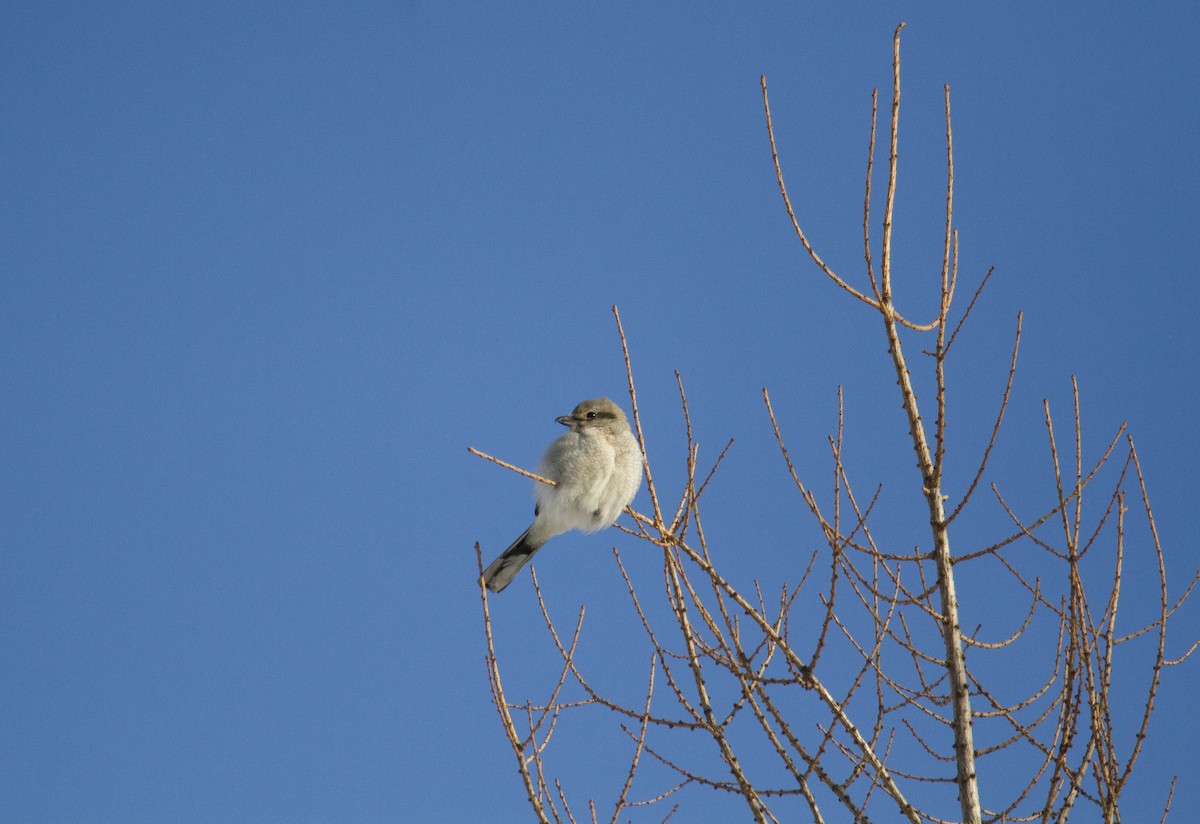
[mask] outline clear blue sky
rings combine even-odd
[[[767,75],[783,161],[801,218],[828,261],[861,284],[861,193],[871,87],[888,85],[892,28],[905,19],[901,186],[897,207],[897,285],[913,316],[932,315],[943,194],[942,83],[953,86],[962,282],[998,267],[957,369],[962,466],[978,452],[998,396],[1016,311],[1026,310],[1022,361],[998,473],[1048,495],[1040,400],[1049,397],[1066,437],[1071,373],[1080,377],[1089,458],[1126,418],[1140,448],[1177,588],[1197,562],[1195,533],[1198,378],[1196,234],[1200,221],[1197,4],[1006,3],[979,12],[909,2],[849,11],[834,3],[704,4],[8,4],[0,15],[0,156],[3,160],[0,305],[0,819],[7,821],[525,821],[529,813],[486,688],[473,542],[495,554],[528,524],[528,483],[466,453],[469,444],[530,467],[576,401],[602,393],[628,403],[609,306],[619,304],[633,351],[651,452],[669,489],[684,461],[673,369],[684,375],[704,456],[737,437],[727,470],[710,492],[709,531],[740,576],[773,580],[817,543],[773,449],[759,391],[768,386],[806,473],[825,480],[837,385],[845,384],[853,466],[864,489],[912,470],[878,323],[822,281],[791,233],[776,190],[761,115],[758,75]],[[1196,661],[1170,674],[1126,817],[1149,821],[1177,770],[1176,820],[1200,815],[1194,764]],[[559,615],[588,604],[596,661],[606,652],[605,616],[629,614],[608,548],[647,553],[620,532],[564,537],[537,559]],[[497,632],[514,685],[550,653],[526,575],[495,601]],[[1191,605],[1168,642],[1175,653],[1200,625]],[[679,813],[686,823],[725,820],[704,805]],[[577,779],[576,801],[616,790]],[[1131,575],[1126,597],[1152,593],[1152,579]]]

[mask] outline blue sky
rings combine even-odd
[[[1026,330],[997,482],[1050,500],[1040,402],[1047,397],[1067,438],[1071,374],[1080,380],[1088,457],[1127,419],[1137,441],[1177,590],[1197,563],[1194,529],[1200,346],[1193,331],[1200,292],[1190,261],[1200,220],[1197,6],[1012,3],[968,11],[908,3],[843,10],[839,4],[343,4],[22,4],[0,12],[0,142],[4,194],[0,291],[0,548],[0,818],[7,821],[521,821],[529,812],[486,687],[473,542],[496,554],[529,523],[528,483],[466,453],[467,444],[530,467],[576,401],[603,394],[628,404],[610,306],[619,305],[631,345],[651,458],[666,490],[679,482],[683,440],[673,370],[685,379],[703,457],[738,439],[709,496],[707,530],[742,579],[776,580],[817,544],[773,445],[760,394],[768,386],[801,467],[823,482],[839,384],[846,387],[848,453],[864,490],[887,478],[901,520],[912,461],[878,323],[821,279],[790,231],[770,166],[758,82],[766,74],[785,173],[804,226],[826,259],[860,285],[862,184],[871,88],[889,86],[891,30],[905,19],[901,168],[895,239],[897,292],[913,317],[933,315],[943,192],[942,83],[952,85],[962,282],[998,267],[955,368],[960,489],[991,425],[1018,309]],[[655,586],[655,558],[626,535],[561,537],[538,558],[538,571],[558,615],[587,605],[597,668],[630,612],[609,549],[616,543]],[[1195,661],[1170,673],[1125,815],[1149,821],[1198,736]],[[551,651],[525,574],[492,605],[512,690],[533,689]],[[580,800],[616,790],[582,775],[609,750],[570,756],[565,732],[560,770]],[[1125,597],[1154,594],[1144,547],[1131,561]],[[1177,654],[1200,627],[1196,605],[1182,611],[1168,647]],[[1200,809],[1195,781],[1176,790],[1178,821]],[[979,536],[963,529],[961,545],[982,543],[996,505],[980,498]],[[681,810],[684,822],[725,820],[718,804]],[[641,653],[632,671],[603,671],[613,682],[644,679]]]

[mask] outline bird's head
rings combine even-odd
[[[574,431],[580,432],[590,428],[616,430],[627,429],[628,425],[624,413],[618,405],[606,398],[597,398],[584,401],[577,405],[569,415],[558,417],[556,422],[569,427]]]

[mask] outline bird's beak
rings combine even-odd
[[[570,415],[557,417],[556,422],[562,425],[570,427],[574,424],[574,420]]]

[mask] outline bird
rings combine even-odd
[[[539,474],[557,484],[551,485],[534,481],[535,521],[483,573],[483,581],[490,591],[500,593],[548,540],[572,529],[592,533],[611,525],[623,509],[631,503],[641,483],[643,454],[622,409],[607,397],[581,401],[570,414],[556,418],[556,422],[568,427],[567,431],[550,444],[539,464]]]

